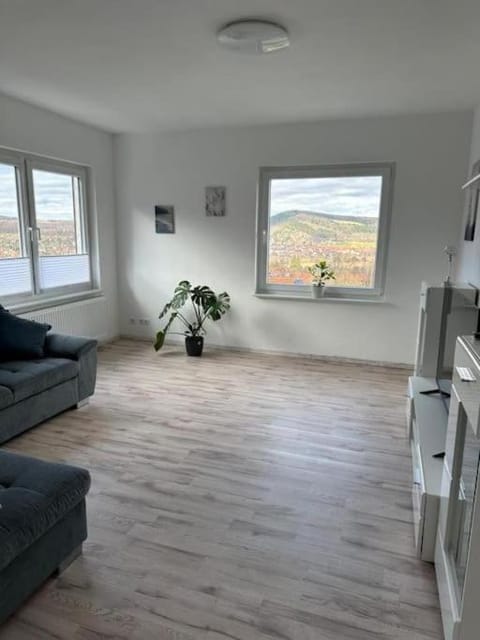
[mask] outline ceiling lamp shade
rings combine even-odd
[[[285,28],[277,24],[266,21],[254,20],[241,20],[227,24],[217,32],[217,38],[220,44],[229,49],[243,53],[260,54],[272,53],[283,49],[289,46],[290,42],[288,34]]]

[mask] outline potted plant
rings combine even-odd
[[[312,277],[312,294],[314,298],[320,298],[324,296],[326,282],[330,280],[335,280],[335,273],[328,264],[326,260],[319,260],[318,262],[307,268]]]
[[[157,332],[154,347],[157,352],[164,344],[166,335],[174,321],[178,319],[185,326],[185,330],[180,335],[184,335],[187,355],[198,357],[202,355],[204,341],[203,336],[206,332],[203,325],[207,320],[218,321],[230,308],[230,295],[225,292],[217,294],[209,287],[205,285],[193,286],[185,280],[178,283],[174,291],[173,297],[164,307],[159,316],[160,320],[170,313],[168,320],[163,329]],[[194,316],[191,320],[187,318],[179,311],[189,302],[191,303]]]

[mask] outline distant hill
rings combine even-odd
[[[375,218],[364,216],[342,216],[320,212],[300,210],[289,210],[271,216],[270,221],[272,225],[274,225],[296,219],[310,219],[313,221],[327,220],[341,223],[350,222],[357,224],[364,224],[371,226],[373,222],[376,227],[377,218]]]
[[[50,222],[54,223],[59,222],[61,223],[66,222],[71,222],[72,218],[72,214],[68,212],[56,212],[52,213],[50,218],[41,217],[41,221],[42,223],[46,222]],[[0,222],[10,221],[18,219],[17,215],[10,215],[0,214]]]
[[[272,216],[270,220],[272,240],[285,245],[285,241],[299,241],[308,239],[315,242],[321,241],[348,242],[357,239],[373,239],[377,232],[378,218],[350,216],[337,216],[325,213],[299,210],[290,210]]]

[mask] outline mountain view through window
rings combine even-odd
[[[382,176],[355,176],[351,177],[339,177],[271,179],[270,186],[269,234],[267,268],[267,283],[283,285],[308,285],[312,280],[307,268],[319,259],[327,260],[336,273],[336,280],[328,284],[343,287],[370,288],[374,286],[376,258],[382,189]]]
[[[77,177],[44,171],[33,170],[33,181],[37,227],[40,232],[39,253],[43,256],[61,256],[74,255],[82,252],[79,245],[78,230],[79,216],[78,193],[79,187]]]
[[[11,258],[18,258],[21,254],[20,217],[20,211],[17,190],[17,179],[15,166],[0,164],[0,259]]]
[[[39,247],[40,254],[56,256],[69,255],[81,253],[81,249],[78,245],[78,187],[78,181],[76,177],[43,171],[33,170],[33,181],[36,211],[36,218],[41,240]],[[20,208],[18,198],[18,187],[15,166],[0,164],[0,259],[17,258],[21,252]]]
[[[87,172],[85,167],[73,167],[63,162],[38,159],[30,160],[18,153],[6,154],[6,162],[0,161],[0,296],[14,296],[18,298],[34,295],[69,293],[91,288],[91,267],[88,249],[85,188]]]

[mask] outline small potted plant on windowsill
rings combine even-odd
[[[157,332],[154,347],[156,351],[163,347],[167,333],[173,323],[177,318],[185,327],[184,332],[176,335],[184,335],[186,351],[189,356],[202,356],[204,339],[203,335],[207,333],[203,326],[207,319],[218,321],[230,308],[230,295],[225,292],[216,295],[209,286],[192,286],[190,282],[185,280],[178,283],[171,301],[166,304],[159,315],[159,319],[164,318],[170,311],[170,316],[164,328]],[[189,300],[191,302],[194,315],[194,319],[187,319],[180,311]]]
[[[315,298],[320,298],[324,296],[326,282],[330,280],[335,280],[335,273],[328,264],[326,260],[319,260],[318,262],[307,268],[312,277],[312,296]]]

